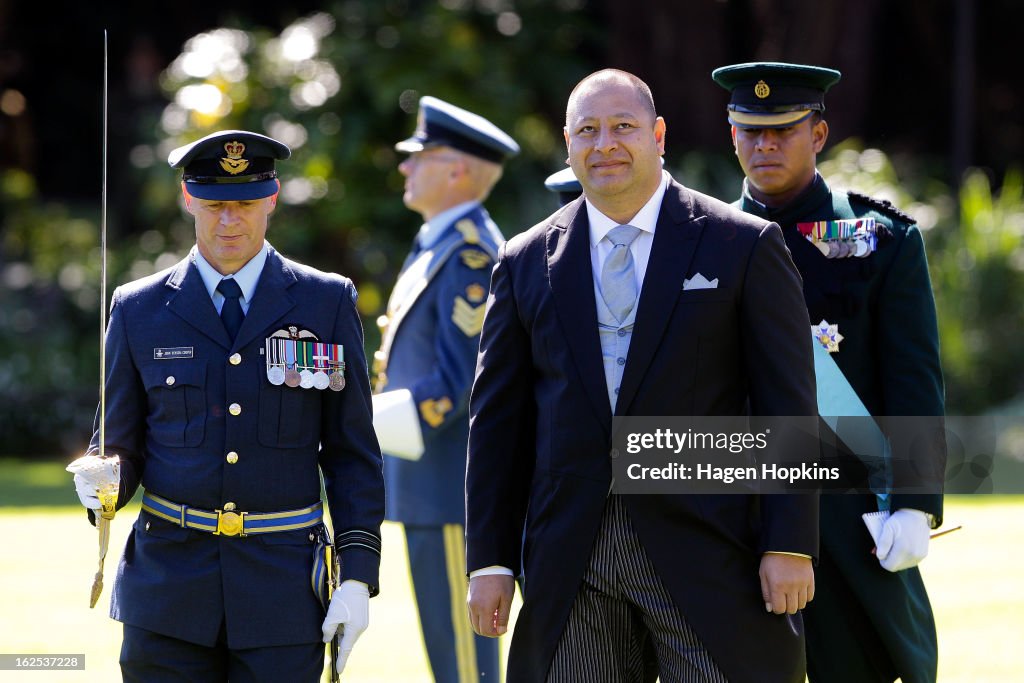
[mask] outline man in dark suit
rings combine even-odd
[[[802,682],[804,665],[801,610],[813,596],[812,558],[817,552],[816,495],[611,495],[612,416],[814,415],[815,390],[807,319],[797,274],[776,225],[753,218],[674,182],[661,166],[666,130],[646,85],[632,74],[608,69],[584,78],[569,96],[564,134],[572,167],[585,193],[537,226],[505,243],[494,271],[472,396],[466,496],[470,615],[477,632],[492,636],[506,631],[513,584],[510,568],[525,567],[525,598],[511,646],[508,681],[636,681],[644,679],[643,652],[652,641],[663,681]]]
[[[127,503],[141,484],[145,488],[141,512],[128,539],[112,591],[111,616],[124,624],[121,666],[125,681],[320,681],[325,642],[340,633],[339,672],[368,619],[368,597],[377,591],[384,494],[380,452],[372,427],[370,393],[354,287],[349,279],[309,268],[281,256],[264,239],[280,186],[273,163],[290,155],[285,144],[247,131],[221,131],[170,153],[170,166],[182,169],[185,209],[195,217],[196,247],[176,266],[116,289],[107,332],[105,451],[120,457],[119,507]],[[341,583],[329,602],[325,568],[330,562],[330,548],[338,551]],[[76,487],[91,516],[99,506],[88,475],[76,474]],[[333,545],[323,522],[321,474],[336,537]],[[99,428],[89,448],[90,456],[100,452]]]
[[[383,344],[375,355],[374,422],[385,458],[384,468],[387,487],[387,520],[403,523],[420,623],[433,676],[436,683],[473,683],[498,679],[498,642],[474,635],[465,610],[464,500],[465,458],[468,433],[468,403],[491,270],[503,237],[482,204],[502,175],[502,163],[520,150],[514,140],[485,118],[431,96],[420,99],[417,130],[395,147],[408,155],[398,167],[406,179],[403,201],[424,219],[388,303],[387,314],[379,319]]]
[[[803,279],[804,296],[811,319],[830,342],[826,365],[819,365],[818,385],[841,384],[873,416],[914,416],[926,425],[938,425],[945,408],[935,307],[922,236],[912,219],[885,202],[852,192],[834,192],[816,170],[816,158],[828,139],[828,124],[823,117],[825,92],[841,78],[838,71],[819,67],[780,63],[749,63],[716,68],[712,77],[732,94],[728,113],[734,147],[746,177],[741,198],[735,203],[744,211],[778,223]],[[806,612],[809,678],[813,683],[932,682],[937,676],[937,644],[933,614],[917,565],[927,554],[930,529],[942,523],[942,492],[907,494],[897,479],[893,495],[823,495],[821,499],[821,560],[816,572],[816,601]],[[920,472],[944,472],[945,453],[941,427],[916,443],[914,456]],[[861,517],[865,514],[883,515],[877,546]],[[842,412],[822,405],[821,415],[863,414]],[[844,455],[838,460],[854,471],[860,465]]]

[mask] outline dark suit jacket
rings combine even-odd
[[[588,560],[609,491],[612,412],[608,401],[598,336],[586,209],[581,198],[506,244],[494,272],[472,397],[467,480],[468,569],[496,565],[517,568],[522,552],[528,595],[513,638],[508,681],[543,681]],[[617,405],[617,415],[815,415],[815,392],[808,323],[797,274],[778,228],[672,182],[663,199]],[[804,669],[802,620],[766,613],[759,589],[758,566],[763,550],[817,553],[817,496],[750,496],[624,495],[634,529],[673,598],[730,682],[803,681]],[[720,280],[717,289],[683,291],[683,280],[698,273]]]
[[[107,336],[107,451],[120,454],[122,466],[121,506],[143,485],[147,491],[175,502],[207,510],[222,509],[230,501],[241,511],[273,512],[301,508],[320,500],[321,470],[343,568],[341,577],[365,581],[376,593],[379,561],[379,530],[384,510],[381,458],[372,425],[368,380],[360,322],[354,305],[355,291],[350,280],[285,260],[271,248],[247,315],[232,345],[190,255],[170,269],[116,289]],[[223,622],[230,648],[249,648],[319,641],[324,612],[311,586],[315,528],[244,537],[225,537],[178,526],[143,511],[130,534],[117,573],[111,603],[111,616],[125,623],[207,646],[214,645]],[[344,345],[347,386],[342,392],[274,386],[266,378],[264,339],[289,324],[314,332],[321,341]],[[237,417],[226,410],[232,402],[242,406]],[[239,457],[233,465],[225,457],[232,450]]]

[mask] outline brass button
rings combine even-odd
[[[168,376],[165,381],[165,382],[168,386],[172,386],[175,382],[176,381],[174,376]]]
[[[226,461],[230,464],[236,464],[239,458],[237,452],[231,451],[226,456]]]
[[[238,353],[233,353],[229,358],[230,364],[235,365],[239,365],[241,362],[241,355]]]
[[[232,403],[229,407],[229,413],[234,416],[238,416],[242,411],[241,406],[237,403]]]
[[[225,511],[231,511],[235,510],[236,506],[236,504],[232,502],[228,502],[224,504],[223,509]]]

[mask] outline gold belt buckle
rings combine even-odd
[[[216,510],[218,516],[217,521],[217,529],[213,535],[223,535],[231,537],[236,536],[245,536],[243,532],[245,512],[236,513],[231,511],[227,512]]]

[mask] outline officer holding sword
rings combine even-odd
[[[355,288],[348,278],[315,270],[281,256],[264,238],[280,189],[274,162],[291,155],[287,145],[249,131],[222,130],[170,152],[169,165],[181,169],[184,206],[195,219],[196,244],[181,263],[115,290],[106,337],[105,461],[100,461],[100,420],[86,455],[71,465],[77,491],[92,519],[101,508],[99,491],[116,485],[119,509],[143,486],[142,510],[129,536],[114,581],[110,614],[125,626],[120,662],[125,681],[320,681],[325,643],[340,634],[334,673],[340,673],[358,637],[368,625],[368,599],[377,593],[384,497],[381,456],[372,425],[370,394]],[[339,587],[330,595],[331,550],[338,552]],[[324,523],[321,478],[336,537],[331,540]]]

